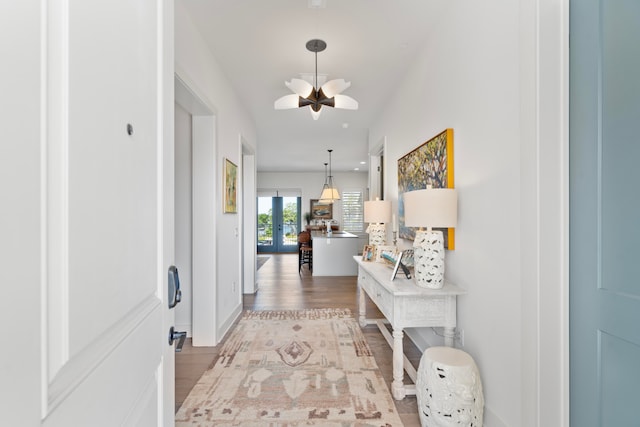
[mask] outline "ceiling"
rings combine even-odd
[[[257,171],[324,171],[324,162],[328,161],[328,149],[332,149],[332,171],[368,170],[368,149],[368,131],[411,65],[417,53],[424,45],[428,28],[437,15],[437,8],[447,2],[440,0],[181,0],[255,123],[258,141]],[[327,44],[326,50],[318,53],[318,74],[329,80],[341,77],[352,83],[343,93],[359,101],[359,109],[354,111],[323,107],[321,117],[314,122],[307,107],[288,110],[274,110],[274,101],[282,96],[292,93],[284,84],[285,80],[301,77],[301,73],[314,75],[315,56],[305,48],[306,42],[315,38],[323,39]],[[325,7],[314,7],[323,1]]]

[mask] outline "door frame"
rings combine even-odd
[[[217,329],[216,310],[210,308],[217,307],[217,263],[216,220],[218,213],[216,206],[216,197],[219,179],[218,166],[216,160],[217,132],[217,111],[197,87],[182,70],[175,68],[176,101],[192,115],[192,275],[191,292],[192,318],[191,322],[192,342],[193,346],[215,346],[217,342]]]
[[[568,150],[569,110],[568,105],[569,83],[569,0],[538,0],[534,2],[519,1],[520,37],[518,41],[520,84],[520,165],[520,180],[517,191],[520,195],[520,301],[521,313],[520,322],[521,356],[520,424],[524,427],[569,426],[569,322],[568,237],[569,233],[568,200],[569,165]],[[484,422],[494,424],[488,417]]]

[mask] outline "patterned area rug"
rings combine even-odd
[[[391,396],[357,322],[353,318],[349,310],[335,309],[317,309],[294,311],[249,311],[245,313],[225,343],[214,366],[204,373],[176,415],[176,426],[268,426],[272,427],[319,426],[395,427],[402,426]]]

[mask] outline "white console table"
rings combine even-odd
[[[391,280],[392,269],[381,263],[362,261],[361,256],[353,256],[358,265],[359,315],[359,323],[363,327],[369,324],[376,324],[393,350],[393,371],[392,394],[396,400],[401,400],[407,395],[416,395],[415,385],[405,385],[403,379],[405,369],[415,384],[417,372],[403,352],[403,329],[410,327],[444,327],[445,346],[453,347],[456,323],[456,296],[467,293],[463,289],[446,281],[442,289],[435,290],[418,287],[412,279],[406,279],[403,273],[399,271],[395,280]],[[366,313],[365,292],[385,316],[385,319],[367,319]],[[385,322],[392,325],[392,337],[385,325]]]

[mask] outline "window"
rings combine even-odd
[[[343,230],[350,232],[363,232],[364,228],[363,221],[363,192],[360,190],[354,191],[350,191],[343,191],[341,199],[343,212]]]

